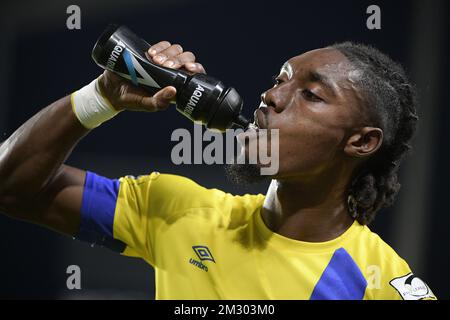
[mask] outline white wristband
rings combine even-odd
[[[112,118],[121,111],[119,111],[114,109],[110,103],[101,93],[98,82],[98,79],[95,80],[72,94],[71,97],[72,109],[81,124],[88,129],[92,129],[98,126],[104,122]]]

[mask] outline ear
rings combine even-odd
[[[344,152],[349,155],[355,157],[365,157],[371,155],[379,149],[382,143],[383,139],[383,132],[380,128],[370,127],[363,127],[349,137],[346,144],[344,148]]]

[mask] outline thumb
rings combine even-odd
[[[175,100],[176,94],[176,88],[172,86],[168,86],[160,90],[155,94],[151,97],[146,97],[142,99],[142,106],[149,111],[156,111],[165,110],[170,105],[171,101]]]

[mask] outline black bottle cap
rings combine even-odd
[[[240,126],[246,126],[249,122],[242,116],[240,116],[241,108],[242,110],[243,100],[234,88],[230,87],[225,93],[222,99],[218,105],[215,113],[208,123],[206,128],[217,130],[223,132],[227,129],[232,128],[234,123]]]
[[[233,121],[236,125],[244,129],[248,129],[247,128],[250,123],[250,121],[246,118],[240,114],[239,114],[237,118]]]

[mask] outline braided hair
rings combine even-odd
[[[368,125],[378,127],[383,130],[383,141],[379,150],[355,174],[348,190],[349,208],[350,213],[360,223],[366,225],[373,221],[378,210],[392,204],[400,188],[400,184],[398,180],[398,172],[400,163],[411,148],[410,143],[415,131],[418,118],[416,111],[417,102],[415,89],[407,77],[403,68],[386,55],[373,47],[349,42],[335,44],[331,47],[341,52],[350,62],[357,72],[358,76],[354,84],[363,96],[364,111],[367,115]]]

